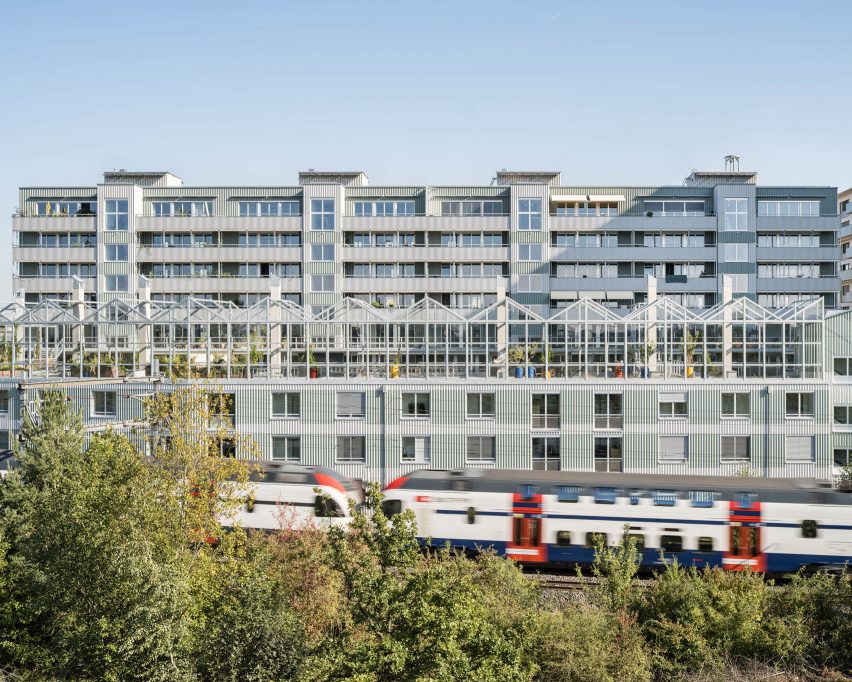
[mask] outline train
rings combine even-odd
[[[245,529],[276,530],[287,524],[297,527],[312,522],[323,527],[348,524],[351,519],[350,501],[357,506],[363,503],[363,490],[359,484],[329,468],[318,466],[305,466],[289,463],[264,461],[254,463],[244,503],[228,518],[223,520],[223,525],[234,525],[238,523]]]
[[[761,478],[480,469],[447,471],[419,470],[393,480],[384,490],[383,512],[392,516],[410,508],[416,517],[420,541],[472,552],[490,548],[525,565],[583,567],[593,563],[597,545],[618,546],[625,532],[634,538],[640,556],[641,568],[650,570],[676,560],[680,565],[720,567],[732,571],[743,570],[782,575],[803,570],[844,571],[846,563],[852,561],[852,494],[810,481]]]

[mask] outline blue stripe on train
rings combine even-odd
[[[795,572],[801,567],[811,565],[839,565],[852,560],[849,556],[794,554],[766,553],[767,571],[773,573]],[[650,548],[642,551],[641,564],[646,567],[659,567],[676,558],[680,565],[701,567],[722,565],[722,552],[708,552],[686,551],[675,553],[665,552],[661,561],[659,549]],[[563,547],[551,544],[547,546],[548,562],[571,564],[591,564],[594,559],[594,549],[577,546]],[[474,551],[493,549],[499,554],[504,555],[508,544],[503,541],[483,541],[447,538],[431,538],[431,546],[442,547],[448,544],[452,547]]]

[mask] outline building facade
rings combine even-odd
[[[200,378],[224,390],[235,429],[254,437],[267,457],[332,466],[353,477],[385,481],[415,467],[486,467],[749,475],[830,478],[852,449],[852,323],[848,314],[828,314],[838,297],[837,194],[833,188],[759,187],[752,173],[695,173],[677,187],[561,187],[558,173],[498,173],[490,185],[475,187],[369,187],[364,173],[302,173],[298,187],[189,188],[171,174],[118,172],[91,188],[23,188],[19,215],[13,218],[16,301],[0,310],[4,377],[0,377],[0,438],[12,441],[24,411],[38,412],[38,391],[49,385],[62,386],[83,412],[88,428],[129,428],[142,417],[142,396]]]
[[[841,252],[840,273],[840,297],[839,306],[844,309],[852,308],[852,187],[838,194],[838,211],[841,223],[839,234],[839,240]]]

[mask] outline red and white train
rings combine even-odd
[[[469,550],[491,548],[522,563],[585,566],[593,561],[597,536],[610,546],[618,544],[628,524],[646,567],[664,563],[676,557],[681,565],[720,566],[731,571],[744,569],[781,574],[804,568],[841,568],[852,559],[852,494],[810,483],[783,479],[501,470],[420,471],[398,478],[385,488],[384,511],[391,515],[410,508],[416,515],[419,535],[434,546],[448,545]]]

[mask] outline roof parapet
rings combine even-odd
[[[104,180],[104,184],[134,184],[141,187],[179,187],[183,185],[182,179],[175,175],[167,171],[128,171],[124,169],[108,171],[103,172]]]

